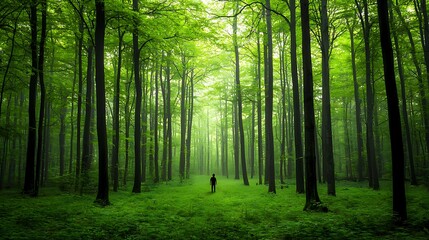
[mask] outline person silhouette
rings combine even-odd
[[[217,181],[214,173],[210,179],[211,189],[211,191],[212,193],[216,191],[216,187]]]

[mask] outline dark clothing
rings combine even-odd
[[[211,185],[211,192],[215,192],[216,191],[216,187],[217,181],[215,177],[211,177],[210,181]]]

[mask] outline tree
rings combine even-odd
[[[417,185],[417,178],[416,178],[414,161],[413,146],[411,141],[411,137],[407,107],[407,102],[405,84],[405,78],[403,62],[402,53],[399,46],[398,28],[392,27],[392,33],[394,40],[396,57],[397,61],[398,69],[398,73],[400,81],[401,91],[401,103],[402,117],[405,129],[406,143],[406,148],[407,148],[410,171],[411,185]],[[394,6],[392,1],[390,1],[389,13],[390,17],[390,22],[394,23],[395,21],[394,15],[392,10]],[[411,34],[407,27],[407,32],[410,37]],[[402,16],[398,7],[398,15]],[[413,59],[415,59],[415,52],[411,54],[413,54]]]
[[[245,153],[244,130],[242,116],[243,116],[242,111],[242,101],[240,79],[239,51],[237,39],[237,16],[234,17],[233,32],[233,39],[235,58],[235,78],[236,100],[237,108],[236,118],[238,121],[238,129],[240,131],[236,135],[240,137],[236,140],[236,144],[240,146],[240,155],[241,159],[242,173],[244,185],[249,185],[247,171]],[[236,0],[235,11],[238,11],[238,2]]]
[[[23,193],[26,194],[32,194],[34,190],[34,169],[35,165],[36,131],[36,107],[37,85],[38,70],[37,65],[37,0],[32,0],[30,4],[30,18],[31,38],[31,42],[30,46],[31,50],[31,56],[32,67],[30,79],[29,92],[28,119],[29,117],[28,125],[27,146],[27,150],[26,165],[24,186]]]
[[[271,10],[270,0],[266,0],[266,5],[267,9],[266,12],[267,34],[268,39],[267,40],[267,69],[264,71],[267,71],[267,76],[265,84],[265,117],[266,151],[266,163],[269,187],[268,191],[271,192],[276,193],[275,186],[274,150],[274,141],[272,120],[273,108],[273,48],[272,31],[271,14]]]
[[[369,17],[368,6],[367,0],[363,0],[363,6],[356,0],[355,1],[358,9],[359,17],[361,24],[364,38],[365,52],[365,68],[366,90],[367,112],[367,118],[366,131],[367,143],[366,141],[367,149],[368,168],[369,182],[369,186],[375,190],[379,190],[378,172],[375,157],[374,134],[373,124],[374,112],[374,101],[373,84],[371,78],[371,60],[370,37],[370,29],[371,25],[369,21]]]
[[[303,156],[302,139],[301,114],[299,92],[298,80],[297,59],[297,52],[296,23],[296,0],[290,0],[289,9],[290,7],[290,23],[291,45],[290,49],[291,59],[291,69],[292,83],[293,93],[294,125],[294,135],[295,151],[296,173],[296,193],[304,193],[304,177]]]
[[[390,31],[388,11],[387,1],[381,0],[377,0],[379,24],[380,24],[380,42],[383,56],[384,74],[386,91],[388,107],[389,127],[392,156],[392,174],[393,208],[393,212],[400,222],[407,220],[406,202],[404,180],[404,157],[401,124],[400,120],[399,103],[396,85],[394,69],[394,59],[392,45],[390,37]]]
[[[108,153],[107,142],[105,102],[106,102],[105,92],[104,59],[105,25],[105,4],[103,0],[95,0],[96,12],[95,42],[95,58],[96,80],[96,97],[97,101],[96,105],[97,113],[97,124],[98,146],[98,163],[99,167],[98,172],[98,187],[97,196],[95,202],[103,206],[109,205],[109,190],[108,167]]]
[[[133,21],[134,26],[133,27],[133,63],[134,71],[135,93],[136,93],[135,100],[135,116],[134,123],[135,127],[134,132],[134,148],[135,160],[134,183],[132,192],[137,193],[141,193],[141,152],[140,148],[141,120],[141,112],[142,104],[141,106],[142,98],[142,88],[140,76],[140,53],[138,35],[138,19],[134,18]],[[133,0],[133,11],[139,13],[138,0]]]
[[[363,136],[361,116],[361,102],[359,90],[359,84],[357,78],[356,55],[355,45],[354,38],[355,32],[354,34],[355,21],[351,22],[346,18],[347,29],[348,27],[350,37],[351,59],[352,70],[354,91],[355,107],[356,128],[357,134],[356,133],[357,140],[357,144],[358,162],[357,166],[358,174],[358,180],[363,182],[363,171],[364,165],[362,153],[363,153]]]
[[[335,178],[334,167],[332,135],[331,116],[331,107],[330,100],[331,102],[330,91],[330,72],[329,67],[330,43],[328,27],[329,23],[327,9],[327,0],[321,0],[321,39],[322,61],[322,136],[323,166],[326,177],[326,181],[328,186],[328,195],[336,196],[335,185]]]
[[[305,132],[305,165],[306,187],[306,202],[304,210],[310,210],[317,209],[321,202],[319,198],[317,190],[316,171],[315,144],[315,122],[314,113],[313,90],[312,59],[311,58],[310,34],[309,13],[309,0],[301,0],[301,16],[302,38],[302,52],[303,66],[304,88],[304,110]]]
[[[41,96],[39,113],[38,134],[38,139],[36,165],[36,171],[34,191],[34,196],[37,196],[39,191],[41,174],[42,174],[42,157],[43,145],[45,140],[43,137],[43,127],[45,112],[45,100],[46,92],[44,80],[44,71],[45,51],[45,47],[47,31],[46,21],[47,15],[47,4],[46,0],[41,0],[42,13],[41,40],[40,38],[39,48],[38,71],[39,82],[41,91]]]
[[[86,95],[85,102],[85,114],[83,136],[82,157],[81,175],[82,173],[80,184],[80,189],[81,195],[84,187],[88,185],[89,179],[89,172],[92,160],[91,147],[90,141],[91,139],[91,129],[92,107],[92,99],[93,77],[93,66],[92,61],[93,63],[93,45],[90,39],[87,48],[87,56],[88,60],[87,73]]]

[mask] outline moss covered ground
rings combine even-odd
[[[267,194],[267,186],[256,184],[256,180],[250,180],[250,186],[244,186],[240,180],[234,180],[218,177],[217,193],[210,193],[209,176],[196,176],[182,183],[173,181],[156,185],[144,185],[142,194],[131,194],[131,186],[110,194],[111,205],[103,208],[93,203],[96,194],[85,194],[81,196],[71,192],[62,191],[57,187],[53,186],[41,189],[41,193],[38,199],[21,195],[18,190],[5,190],[0,193],[0,239],[429,239],[429,190],[423,186],[414,187],[407,185],[407,195],[409,219],[403,226],[396,226],[391,223],[391,193],[389,180],[382,182],[381,191],[374,191],[368,188],[365,182],[358,183],[342,181],[337,183],[337,197],[326,196],[326,185],[319,185],[319,194],[323,202],[329,209],[329,213],[304,212],[305,195],[295,193],[295,186],[293,182],[277,186],[277,194]]]

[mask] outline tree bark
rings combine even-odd
[[[363,152],[363,136],[361,114],[361,102],[359,90],[359,84],[357,78],[356,57],[356,53],[354,44],[354,28],[355,22],[352,23],[352,25],[346,20],[347,26],[349,31],[351,48],[351,58],[352,64],[353,80],[354,88],[355,110],[356,125],[357,139],[357,144],[358,150],[357,148],[358,158],[357,168],[358,174],[358,180],[363,182],[363,176],[364,162],[362,154]]]
[[[378,10],[378,15],[380,27],[380,42],[382,50],[384,70],[385,83],[388,107],[389,127],[392,156],[392,180],[393,202],[393,212],[400,222],[406,221],[407,217],[404,176],[404,157],[401,124],[400,119],[399,104],[396,85],[394,69],[394,59],[390,35],[390,31],[389,22],[387,1],[377,0]]]
[[[32,69],[30,79],[29,94],[28,117],[29,118],[28,123],[27,146],[26,166],[23,193],[26,194],[32,194],[34,191],[35,180],[34,169],[35,165],[36,135],[36,107],[37,85],[38,70],[37,67],[37,0],[32,0],[30,4],[30,17],[31,39],[31,43],[30,45],[32,58]]]
[[[268,181],[269,185],[268,192],[276,193],[275,184],[274,149],[273,122],[272,124],[273,104],[273,45],[272,34],[271,11],[270,0],[266,0],[266,5],[267,9],[266,12],[267,34],[267,73],[267,78],[265,84],[265,116],[266,152],[266,156]]]
[[[296,26],[296,0],[290,0],[290,23],[291,45],[290,51],[291,59],[291,65],[292,87],[293,92],[294,126],[294,133],[295,151],[296,173],[296,193],[304,193],[305,189],[304,184],[304,177],[303,154],[302,140],[301,111],[300,107],[299,86],[298,80],[297,57],[297,49]]]
[[[392,32],[394,40],[396,56],[397,63],[401,89],[401,103],[402,117],[405,129],[406,142],[406,146],[408,154],[408,158],[410,166],[410,171],[411,185],[417,185],[417,180],[415,172],[414,162],[413,147],[411,140],[411,136],[409,122],[408,118],[407,103],[405,85],[405,77],[402,59],[401,51],[399,45],[399,41],[397,32],[397,28],[393,27],[393,31]],[[391,7],[389,7],[390,17],[390,22],[394,23],[395,21],[394,15],[392,9],[394,7],[392,1],[390,1]]]
[[[35,185],[34,192],[34,196],[38,196],[42,171],[42,160],[44,140],[43,136],[45,109],[46,105],[45,104],[45,100],[46,92],[44,80],[44,68],[46,35],[47,30],[46,29],[47,4],[46,0],[41,0],[42,13],[41,26],[41,37],[39,45],[38,73],[40,87],[41,91],[40,96],[40,104],[39,115],[38,130],[37,151],[36,168]]]
[[[109,199],[109,189],[108,166],[108,159],[107,136],[106,128],[105,89],[104,62],[105,19],[105,5],[103,0],[95,0],[96,12],[95,42],[95,58],[96,80],[96,96],[97,124],[98,146],[98,153],[99,159],[98,163],[99,167],[98,172],[98,190],[95,202],[104,206],[110,204]]]
[[[235,77],[237,105],[237,114],[238,126],[239,130],[237,142],[240,147],[240,154],[242,171],[243,181],[244,185],[249,185],[247,173],[246,158],[245,151],[244,130],[242,116],[242,99],[241,92],[240,73],[240,69],[239,50],[237,38],[237,16],[235,16],[233,26],[233,38],[235,57]],[[235,11],[238,12],[238,1],[236,1],[236,7]]]
[[[316,172],[315,145],[315,122],[314,113],[313,90],[312,62],[311,57],[310,33],[309,14],[309,4],[308,0],[301,0],[301,15],[302,37],[302,55],[303,63],[304,85],[304,109],[305,131],[305,164],[306,186],[306,202],[304,210],[310,210],[321,203],[317,191]]]
[[[355,0],[357,6],[359,11],[360,19],[364,35],[365,55],[366,76],[365,74],[366,83],[367,117],[366,131],[367,137],[367,143],[366,141],[367,149],[368,170],[369,180],[369,186],[375,190],[379,190],[379,184],[378,180],[377,167],[375,159],[374,134],[373,125],[374,103],[373,85],[371,77],[371,63],[370,40],[370,27],[369,20],[368,5],[367,0],[363,0],[363,11],[361,5]]]
[[[140,76],[140,53],[138,39],[138,20],[134,18],[133,41],[133,57],[134,73],[135,91],[136,95],[135,97],[136,101],[135,110],[135,117],[134,121],[135,125],[134,136],[134,146],[135,162],[134,183],[132,192],[137,193],[141,193],[141,152],[140,146],[141,132],[141,116],[142,88]],[[133,0],[133,12],[139,13],[138,0]]]
[[[114,96],[114,105],[113,128],[114,134],[113,132],[112,147],[112,173],[113,187],[113,191],[118,191],[119,181],[119,164],[120,130],[120,105],[119,107],[120,99],[120,91],[121,73],[122,63],[123,39],[125,32],[121,32],[120,27],[118,30],[118,60],[117,73],[115,85]]]
[[[89,175],[89,171],[91,167],[92,158],[90,141],[91,139],[91,128],[92,108],[92,104],[93,72],[93,48],[92,43],[88,40],[87,59],[88,64],[87,67],[87,81],[86,86],[85,109],[85,114],[83,135],[82,154],[82,160],[81,173],[82,175],[80,181],[80,193],[83,194],[84,188],[88,185],[90,180]]]
[[[186,128],[187,124],[186,117],[187,113],[186,104],[186,82],[185,61],[185,57],[183,54],[182,59],[182,65],[184,69],[183,70],[181,82],[181,104],[180,102],[181,114],[180,124],[181,132],[181,144],[180,153],[179,172],[179,177],[182,182],[185,178],[185,171],[186,149]]]
[[[332,132],[330,98],[330,80],[329,57],[330,43],[328,27],[329,24],[327,12],[327,0],[321,0],[321,39],[322,61],[322,136],[323,166],[326,178],[327,186],[327,191],[328,195],[336,196],[335,185],[335,172],[333,154]]]

